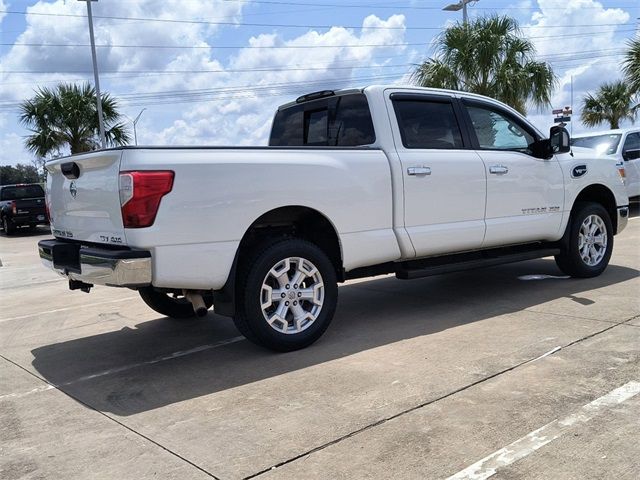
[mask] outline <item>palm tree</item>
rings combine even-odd
[[[461,90],[480,94],[495,98],[510,105],[521,113],[526,114],[526,105],[529,100],[538,107],[550,105],[550,97],[557,79],[548,63],[534,61],[535,47],[529,40],[521,37],[517,21],[509,17],[492,16],[477,19],[469,23],[457,24],[447,29],[437,37],[434,56],[421,63],[412,75],[412,80],[421,86]]]
[[[64,147],[68,146],[72,154],[94,150],[100,147],[96,94],[93,87],[86,83],[80,86],[73,84],[59,84],[55,89],[39,88],[34,97],[21,103],[19,121],[32,132],[25,140],[25,147],[40,157],[59,154]],[[130,140],[124,123],[119,123],[120,115],[117,111],[117,102],[108,94],[101,94],[101,100],[107,144],[114,146],[127,144]]]
[[[627,119],[634,121],[636,110],[633,106],[633,96],[630,86],[621,80],[610,83],[605,83],[600,86],[595,95],[587,94],[583,99],[581,119],[583,124],[590,127],[597,126],[608,121],[611,129],[618,129],[621,121]]]
[[[640,94],[640,37],[628,42],[628,50],[625,55],[625,59],[623,63],[623,69],[626,76],[626,79],[632,92]]]

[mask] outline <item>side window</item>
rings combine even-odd
[[[640,158],[640,133],[631,133],[628,134],[623,147],[623,157],[627,160],[631,160]]]
[[[288,107],[277,112],[275,117],[269,142],[269,146],[361,146],[375,143],[375,134],[368,103],[364,94],[358,93],[327,98]]]
[[[407,100],[399,99],[393,101],[396,114],[404,147],[412,149],[459,149],[463,148],[461,132],[454,113],[453,106],[450,102],[441,102],[426,100]]]
[[[532,134],[528,132],[525,128],[509,116],[498,111],[485,107],[474,105],[467,105],[467,110],[469,114],[480,148],[490,150],[499,150],[518,151],[523,153],[532,154],[531,147],[535,140]]]

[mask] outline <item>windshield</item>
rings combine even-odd
[[[571,139],[571,143],[573,146],[589,148],[597,150],[599,153],[612,154],[616,153],[622,134],[604,134],[602,135],[583,137],[575,137]]]
[[[43,190],[41,186],[37,185],[26,185],[20,186],[3,187],[1,194],[1,200],[16,200],[29,198],[44,197],[45,195]]]

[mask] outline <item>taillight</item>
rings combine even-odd
[[[162,197],[172,190],[174,175],[174,171],[129,171],[120,173],[119,182],[119,191],[123,223],[125,228],[141,228],[151,226],[154,222]]]
[[[12,213],[13,215],[17,215],[17,205],[16,201],[11,201],[11,207]]]

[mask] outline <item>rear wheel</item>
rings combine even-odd
[[[238,301],[234,322],[241,333],[254,343],[278,351],[290,351],[303,348],[315,342],[327,329],[334,315],[338,294],[336,272],[332,263],[324,252],[316,245],[306,241],[297,239],[289,239],[263,246],[262,250],[240,268],[238,279]]]
[[[578,204],[570,219],[568,242],[563,247],[561,254],[555,257],[558,267],[565,273],[573,277],[586,278],[598,276],[606,269],[611,256],[613,245],[613,230],[610,217],[606,209],[600,204],[590,202]]]
[[[190,301],[182,295],[166,293],[158,290],[152,287],[145,287],[138,290],[143,301],[151,308],[155,311],[161,314],[174,319],[187,319],[194,318],[196,315]],[[213,303],[212,295],[203,295],[203,299],[206,307],[210,308]]]

